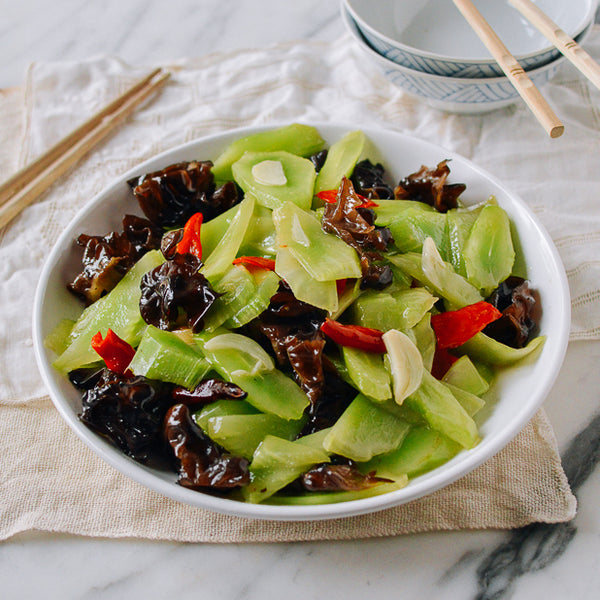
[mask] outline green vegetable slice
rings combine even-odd
[[[442,260],[433,242],[425,241],[423,255],[416,253],[411,253],[389,256],[388,260],[394,264],[438,296],[445,299],[449,304],[449,308],[460,308],[482,300],[483,298],[478,290],[464,278],[457,274],[451,264]]]
[[[251,197],[247,197],[238,205],[236,214],[231,221],[225,233],[215,248],[204,261],[204,265],[201,270],[205,277],[210,280],[221,277],[231,266],[232,262],[236,257],[249,225],[254,209],[254,201]]]
[[[271,209],[278,208],[288,201],[304,209],[311,209],[316,174],[313,163],[309,160],[286,152],[269,152],[253,153],[249,152],[233,164],[232,168],[235,180],[245,192],[246,197],[251,196],[262,206]],[[256,172],[254,168],[268,161],[281,165],[284,183],[271,183],[256,178]]]
[[[388,226],[393,222],[400,219],[404,210],[409,209],[420,210],[428,212],[432,212],[436,211],[433,207],[424,203],[410,200],[393,200],[379,199],[375,202],[378,206],[374,208],[376,217],[375,224],[379,226]]]
[[[491,338],[480,332],[473,337],[463,345],[456,349],[459,353],[468,355],[472,360],[481,362],[491,366],[506,366],[514,364],[542,348],[545,342],[546,336],[540,336],[531,340],[524,348],[513,348],[503,344]]]
[[[231,380],[249,394],[245,400],[263,412],[273,414],[288,420],[296,420],[301,419],[310,402],[308,397],[298,385],[291,379],[275,368],[274,370],[264,372],[250,372],[236,371],[231,375]]]
[[[268,272],[260,282],[252,298],[225,322],[224,326],[230,328],[239,328],[248,323],[261,314],[268,306],[271,298],[277,290],[280,280],[276,273],[272,272]]]
[[[236,371],[254,373],[273,370],[275,366],[273,360],[257,342],[251,338],[237,333],[222,333],[212,337],[203,344],[202,350],[206,358],[223,377],[231,378]]]
[[[382,331],[393,329],[405,330],[413,327],[422,320],[434,305],[437,299],[426,288],[412,288],[414,289],[401,290],[392,294],[384,292],[366,291],[353,304],[350,311],[352,322],[365,327],[378,329]]]
[[[150,379],[155,379],[172,383],[191,389],[195,387],[204,378],[211,366],[198,350],[184,342],[174,333],[167,331],[163,331],[149,324],[142,338],[129,368],[135,375],[141,375]]]
[[[410,430],[402,444],[397,450],[377,457],[361,466],[363,472],[375,470],[380,477],[395,479],[405,474],[411,479],[437,467],[446,462],[461,450],[461,446],[431,428],[423,426],[416,426]]]
[[[163,263],[164,259],[160,251],[150,251],[137,262],[111,292],[85,309],[71,330],[66,349],[53,363],[54,368],[64,373],[97,361],[99,356],[91,347],[91,339],[100,330],[105,337],[108,328],[112,329],[120,338],[136,348],[146,327],[139,310],[139,303],[141,294],[140,283],[144,274]]]
[[[255,295],[257,291],[257,286],[253,277],[245,267],[241,266],[233,265],[225,273],[222,278],[218,279],[212,286],[215,291],[223,295],[217,298],[207,313],[204,319],[204,329],[207,331],[213,331],[222,325],[234,315],[244,308],[247,304]]]
[[[476,287],[483,290],[486,296],[511,274],[515,258],[515,255],[508,216],[502,208],[490,205],[483,208],[472,227],[463,252],[464,262],[468,280]]]
[[[355,348],[347,347],[342,347],[342,355],[350,378],[356,388],[365,395],[374,400],[379,401],[389,400],[392,396],[390,376],[384,365],[383,359],[383,355],[373,353],[365,352]]]
[[[295,123],[288,126],[268,131],[256,133],[237,140],[231,143],[225,150],[214,162],[212,172],[215,178],[220,181],[232,180],[233,175],[230,167],[247,152],[260,152],[285,151],[299,156],[308,157],[320,151],[324,146],[324,140],[315,127]]]
[[[408,423],[367,398],[362,394],[358,394],[331,429],[324,442],[325,449],[329,452],[341,455],[360,462],[370,460],[373,456],[390,451],[398,447],[406,435],[410,427]]]
[[[243,400],[238,400],[220,399],[208,404],[201,409],[193,414],[193,418],[197,425],[205,431],[207,430],[208,422],[209,418],[237,415],[261,414],[259,410]]]
[[[447,386],[457,400],[469,415],[472,417],[480,411],[485,404],[484,400],[476,395],[461,388],[445,382],[442,383]]]
[[[352,501],[377,496],[401,489],[407,485],[409,479],[404,475],[399,475],[395,481],[382,483],[362,490],[322,492],[311,492],[301,496],[275,495],[268,499],[267,504],[300,506],[328,504]]]
[[[343,177],[349,177],[360,157],[365,144],[365,137],[362,131],[357,130],[349,132],[342,138],[333,144],[328,151],[326,159],[317,177],[315,185],[315,194],[325,190],[338,189],[341,183]]]
[[[422,356],[424,368],[431,373],[436,347],[436,339],[435,334],[431,326],[431,314],[427,313],[410,331],[406,332],[409,337],[414,336],[414,341]]]
[[[489,383],[484,379],[468,356],[464,355],[459,358],[454,364],[452,364],[442,379],[444,382],[460,388],[477,396],[484,394],[489,388]]]
[[[267,435],[257,448],[250,465],[251,479],[250,484],[242,489],[242,493],[245,500],[252,503],[259,503],[290,483],[312,467],[317,464],[330,461],[328,455],[322,451],[297,442],[293,442],[273,436]]]
[[[393,237],[395,246],[401,252],[421,252],[426,238],[432,238],[441,254],[447,259],[448,254],[447,249],[448,243],[446,235],[446,216],[436,211],[428,211],[415,206],[406,208],[399,213],[398,218],[392,221],[387,225]]]
[[[405,400],[408,407],[420,414],[431,427],[458,443],[465,448],[473,448],[480,440],[476,424],[464,409],[445,384],[435,379],[429,372],[424,371],[421,385],[418,390]]]
[[[245,415],[226,415],[209,417],[206,421],[206,431],[209,437],[233,454],[238,455],[251,459],[258,445],[269,435],[291,440],[299,433],[306,420],[289,421],[272,414],[247,414]]]
[[[335,280],[327,281],[316,281],[311,275],[294,256],[289,247],[280,247],[277,253],[275,269],[277,273],[289,286],[297,299],[332,313],[336,312],[338,308],[338,294]]]
[[[319,221],[310,213],[301,209],[288,201],[281,207],[273,211],[273,219],[277,234],[277,242],[280,247],[287,247],[293,256],[314,279],[319,282],[343,279],[359,279],[362,275],[357,252],[336,236],[324,232]]]
[[[485,204],[480,204],[466,208],[458,208],[449,210],[446,214],[446,218],[449,260],[457,273],[464,277],[467,276],[464,260],[463,253],[465,245],[472,227],[482,210]]]

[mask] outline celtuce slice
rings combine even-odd
[[[441,296],[445,298],[456,308],[461,308],[467,305],[475,303],[483,299],[478,290],[464,278],[456,273],[451,265],[443,260],[432,238],[426,238],[423,244],[422,261],[422,269],[425,276],[434,288]]]
[[[252,372],[270,371],[275,368],[273,360],[262,348],[257,342],[250,338],[239,334],[231,333],[226,333],[216,336],[207,341],[204,345],[204,350],[212,354],[219,351],[224,351],[229,352],[234,351],[240,363],[240,367],[234,369],[235,371]]]
[[[322,282],[314,280],[308,271],[306,271],[300,262],[296,260],[288,247],[280,247],[277,252],[275,269],[277,274],[287,282],[295,296],[299,300],[328,311],[330,313],[334,313],[338,308],[338,297],[335,280]]]
[[[405,399],[418,389],[421,383],[424,369],[422,356],[416,346],[407,335],[397,330],[393,329],[386,332],[382,337],[388,354],[389,362],[392,374],[394,398],[397,404],[401,405]]]
[[[245,235],[254,212],[255,203],[252,197],[247,197],[238,206],[237,212],[217,246],[204,262],[205,263],[201,270],[205,277],[209,279],[215,278],[221,276],[228,270],[237,254]]]

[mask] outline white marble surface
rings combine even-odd
[[[572,343],[556,385],[545,404],[563,451],[565,466],[580,503],[578,517],[568,525],[536,526],[513,532],[474,532],[442,533],[364,541],[247,545],[180,544],[134,540],[102,540],[34,533],[18,536],[0,545],[0,599],[157,598],[263,598],[283,592],[288,600],[319,598],[339,599],[371,597],[386,598],[517,600],[578,598],[589,599],[600,597],[600,510],[596,501],[600,492],[600,472],[595,468],[600,456],[600,415],[598,408],[600,342]],[[89,0],[85,2],[74,0],[0,0],[0,87],[21,85],[27,63],[36,60],[76,60],[98,53],[113,53],[137,65],[226,50],[301,39],[330,39],[342,34],[337,0],[168,0]]]

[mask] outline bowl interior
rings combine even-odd
[[[45,264],[36,294],[33,325],[35,350],[40,370],[57,409],[80,438],[108,463],[136,481],[173,499],[199,507],[234,515],[259,518],[292,520],[334,518],[370,512],[403,503],[429,493],[452,482],[495,454],[524,426],[538,408],[551,387],[564,357],[570,322],[570,306],[565,274],[552,242],[525,205],[491,176],[469,161],[436,145],[394,132],[363,128],[373,147],[368,156],[383,163],[392,181],[417,170],[422,164],[434,165],[444,158],[451,159],[451,180],[468,184],[463,197],[467,203],[476,203],[494,195],[510,215],[518,241],[519,254],[534,287],[539,288],[544,309],[540,332],[549,338],[537,359],[508,370],[498,380],[484,422],[480,423],[482,442],[472,450],[462,452],[448,463],[426,475],[415,479],[404,489],[373,498],[331,505],[291,507],[247,504],[191,491],[176,485],[174,473],[139,464],[123,455],[109,443],[85,427],[78,419],[80,404],[79,394],[67,380],[51,367],[54,356],[44,345],[43,340],[63,318],[77,318],[81,311],[80,303],[66,290],[65,285],[79,270],[80,252],[73,241],[80,233],[103,234],[120,227],[124,213],[140,213],[128,190],[127,179],[181,160],[214,159],[231,141],[263,127],[236,131],[196,141],[163,153],[122,176],[83,208],[58,239]],[[330,143],[357,126],[316,124],[323,137]]]
[[[452,2],[447,0],[391,0],[346,0],[347,5],[361,26],[365,26],[375,33],[400,46],[428,55],[460,60],[491,61],[488,51]],[[507,2],[495,0],[479,0],[476,4],[477,8],[514,55],[518,58],[542,52],[551,47],[547,39]],[[577,36],[593,18],[596,0],[574,0],[567,2],[560,0],[535,0],[536,4],[571,37]]]

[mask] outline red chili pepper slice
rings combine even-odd
[[[93,336],[91,342],[91,346],[100,356],[111,371],[121,374],[130,374],[128,367],[135,354],[135,349],[128,343],[122,339],[109,328],[104,340],[100,331]]]
[[[336,289],[338,296],[341,296],[345,290],[347,282],[347,279],[339,279],[341,280],[336,280]]]
[[[367,199],[365,199],[365,201],[363,204],[359,205],[359,208],[375,208],[379,206],[380,205],[371,200]]]
[[[237,258],[232,261],[232,264],[236,265],[240,264],[252,271],[254,269],[261,269],[273,271],[275,270],[275,260],[261,257],[249,256],[243,256]]]
[[[316,194],[318,198],[328,203],[333,204],[337,203],[337,190],[324,190]],[[378,207],[379,205],[375,202],[359,194],[356,195],[363,200],[362,204],[357,207],[361,208],[369,208]]]
[[[481,301],[458,310],[445,312],[437,315],[433,315],[431,319],[431,325],[436,335],[438,348],[444,349],[459,347],[475,335],[484,329],[487,325],[500,317],[502,313],[492,305],[484,301]]]
[[[202,256],[201,233],[201,227],[203,220],[203,214],[199,212],[191,216],[186,223],[184,227],[183,236],[177,247],[177,252],[180,254],[189,253],[194,255],[201,260]]]
[[[334,204],[337,200],[337,190],[324,190],[317,193],[316,196],[320,199],[328,203]]]
[[[459,359],[453,355],[446,349],[436,347],[434,355],[431,373],[436,379],[441,380],[453,363]]]
[[[345,325],[334,320],[326,319],[321,326],[321,331],[339,345],[355,348],[369,352],[376,353],[386,353],[386,348],[382,338],[383,332],[379,330],[355,325]]]

